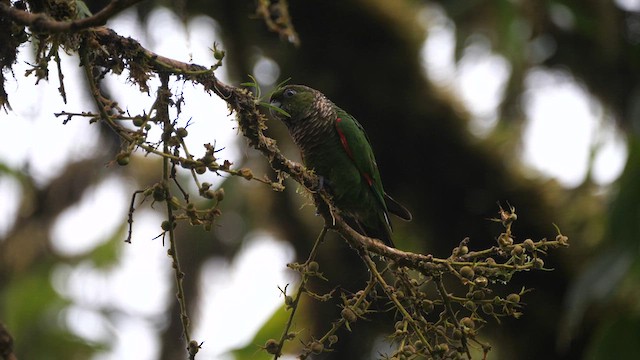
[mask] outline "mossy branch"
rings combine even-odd
[[[57,20],[45,13],[32,13],[9,5],[9,2],[0,2],[0,14],[11,18],[15,23],[32,28],[34,31],[53,34],[58,33],[73,33],[81,30],[106,24],[107,21],[121,11],[134,5],[143,0],[112,0],[101,10],[94,15],[82,18],[65,21]]]

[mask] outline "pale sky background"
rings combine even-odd
[[[63,265],[51,276],[55,288],[74,303],[62,316],[72,331],[87,339],[112,342],[114,348],[94,359],[156,359],[159,343],[156,332],[170,301],[174,301],[171,264],[161,241],[149,241],[160,233],[161,217],[149,211],[137,211],[132,244],[123,246],[120,263],[107,273],[96,269],[90,264]],[[626,160],[625,144],[605,111],[574,78],[565,72],[540,68],[532,70],[526,77],[527,91],[523,100],[524,109],[531,120],[525,127],[522,161],[531,167],[531,175],[555,178],[565,186],[574,187],[584,179],[590,148],[598,146],[592,173],[597,184],[606,186],[618,177]],[[224,353],[249,341],[260,326],[283,301],[277,288],[295,280],[284,266],[293,259],[292,248],[262,232],[250,235],[239,256],[230,264],[215,260],[206,265],[203,287],[203,313],[191,317],[201,319],[192,336],[205,344],[198,359],[227,359]],[[14,69],[19,82],[10,79],[7,84],[13,111],[0,115],[1,162],[18,169],[27,165],[42,185],[60,173],[66,158],[79,158],[99,147],[96,127],[78,118],[65,125],[51,114],[60,110],[81,111],[90,109],[88,102],[73,85],[80,71],[76,59],[64,55],[63,65],[69,102],[65,106],[57,92],[58,82],[54,75],[49,84],[33,85],[34,79],[22,78],[30,51],[24,47],[19,63]],[[453,62],[454,24],[441,13],[433,11],[424,17],[431,33],[424,47],[424,71],[437,85],[450,88],[460,95],[474,117],[469,130],[481,138],[489,133],[497,121],[496,107],[503,92],[510,69],[507,61],[491,51],[488,42],[478,37],[465,51],[462,61],[457,65]],[[109,234],[126,220],[128,202],[135,185],[114,176],[108,176],[84,196],[82,202],[61,215],[53,229],[54,249],[66,254],[81,254],[104,242]],[[157,9],[149,22],[164,29],[161,36],[143,37],[132,12],[125,12],[107,24],[120,34],[138,39],[143,45],[165,56],[206,65],[215,63],[209,48],[218,40],[215,21],[202,17],[190,20],[186,30],[170,11]],[[239,160],[242,153],[235,144],[238,136],[224,102],[216,97],[205,94],[200,87],[175,83],[173,89],[182,89],[187,100],[181,120],[192,119],[188,139],[189,149],[197,154],[203,150],[201,144],[215,141],[226,148],[223,156],[232,161]],[[19,185],[3,176],[0,180],[0,236],[10,227],[19,202]],[[134,113],[149,106],[152,99],[141,95],[122,78],[108,80],[118,97]],[[263,57],[256,65],[255,73],[262,84],[277,82],[279,70],[272,60]],[[96,311],[104,306],[113,306],[128,315],[110,322]],[[638,1],[618,0],[620,7],[638,7]],[[30,134],[30,142],[12,134]],[[223,66],[216,74],[226,80]],[[213,175],[205,181],[218,182]]]

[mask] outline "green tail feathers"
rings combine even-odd
[[[412,216],[409,210],[385,193],[384,198],[387,211],[379,211],[375,219],[368,218],[368,221],[360,221],[353,219],[348,220],[349,225],[364,235],[382,240],[387,245],[391,247],[395,247],[392,237],[392,225],[387,213],[388,212],[397,216],[406,221],[410,221]]]
[[[412,214],[406,208],[391,197],[385,193],[384,196],[385,201],[388,211],[393,214],[406,221],[412,221]]]

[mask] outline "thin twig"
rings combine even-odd
[[[163,157],[163,182],[165,194],[167,214],[167,219],[169,226],[167,230],[169,237],[170,256],[172,257],[172,266],[174,270],[178,302],[180,306],[180,318],[183,329],[183,334],[187,347],[191,341],[189,330],[190,323],[187,311],[186,300],[183,285],[184,274],[181,269],[174,229],[176,224],[170,199],[172,196],[169,188],[170,176],[171,178],[169,157]],[[158,106],[156,110],[158,119],[162,121],[165,131],[171,131],[172,128],[169,116],[169,108],[170,92],[168,84],[169,78],[169,74],[165,73],[160,73],[161,86],[158,91]],[[166,140],[163,144],[163,153],[169,153],[169,146]]]
[[[301,296],[305,291],[306,283],[309,277],[305,269],[304,271],[303,269],[301,282],[291,306],[292,310],[279,342],[277,349],[274,354],[274,360],[279,358],[282,354],[281,353],[284,344],[288,337],[289,331],[293,323],[293,321]],[[323,241],[328,229],[327,227],[323,227],[315,242],[313,247],[306,261],[302,266],[305,266],[315,259],[319,245]]]
[[[129,209],[127,222],[128,224],[128,234],[126,239],[125,240],[126,243],[131,243],[132,237],[132,226],[134,221],[133,218],[133,214],[135,210],[135,200],[138,194],[144,193],[144,190],[138,190],[133,193]]]
[[[450,319],[456,328],[460,330],[462,335],[461,339],[461,343],[464,350],[468,358],[471,359],[471,357],[467,343],[466,335],[461,327],[459,322],[454,312],[451,304],[450,297],[444,286],[442,276],[437,276],[435,279],[436,286],[443,302],[447,313]]]
[[[365,253],[361,256],[368,268],[380,284],[387,297],[393,302],[394,306],[402,315],[404,320],[408,322],[412,327],[415,333],[427,347],[430,354],[432,350],[421,328],[405,308],[399,300],[396,294],[386,282],[378,270],[375,263],[371,258],[368,253]]]

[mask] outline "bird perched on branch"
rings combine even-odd
[[[319,91],[302,85],[288,85],[276,90],[272,95],[270,101],[271,105],[282,110],[272,109],[271,114],[285,123],[296,144],[300,148],[305,166],[313,170],[320,179],[320,186],[330,192],[334,204],[340,211],[347,223],[357,231],[364,235],[382,240],[388,246],[394,246],[391,235],[392,229],[388,214],[392,213],[405,220],[410,221],[412,216],[408,210],[385,193],[370,142],[361,124],[348,113],[337,106]]]

